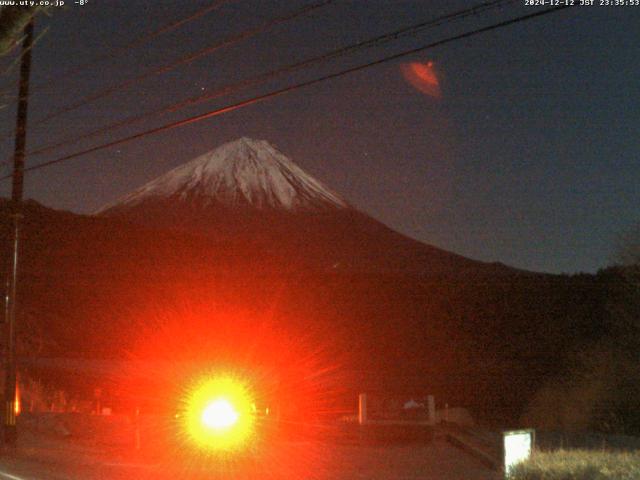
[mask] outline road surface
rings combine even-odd
[[[299,479],[304,478],[342,480],[362,479],[381,480],[495,480],[501,477],[472,457],[439,438],[427,445],[369,446],[347,445],[312,445],[301,442],[284,446],[290,454],[287,461],[274,460],[273,464],[267,461],[245,473],[229,475],[234,467],[229,467],[229,471],[212,469],[196,461],[190,463],[174,461],[170,458],[150,460],[146,459],[110,457],[97,449],[77,448],[65,441],[46,445],[42,442],[36,446],[21,446],[14,452],[5,452],[0,459],[0,480],[144,480],[225,478],[262,479]],[[307,452],[315,452],[304,461],[299,459],[307,456]]]

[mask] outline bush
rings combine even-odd
[[[640,479],[640,453],[632,452],[618,452],[575,450],[568,451],[560,450],[551,452],[536,452],[531,459],[518,465],[511,470],[509,477],[512,480],[633,480]]]

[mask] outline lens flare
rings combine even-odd
[[[237,423],[239,416],[234,407],[228,400],[221,398],[210,403],[204,410],[202,414],[201,421],[206,427],[220,430],[223,429],[228,429]]]
[[[119,387],[131,399],[132,409],[142,403],[141,436],[142,452],[158,464],[158,468],[172,478],[224,479],[291,478],[321,478],[335,456],[331,453],[335,419],[344,414],[343,405],[351,405],[345,385],[355,384],[350,377],[339,372],[342,347],[335,349],[318,337],[313,329],[298,330],[299,315],[275,316],[276,307],[256,311],[212,306],[208,289],[206,302],[200,303],[187,299],[179,306],[165,305],[159,313],[156,306],[139,310],[135,318],[148,318],[149,326],[140,336],[140,342],[133,350],[133,360]],[[314,309],[307,314],[313,319]]]
[[[437,72],[436,67],[432,61],[424,63],[416,62],[406,63],[401,65],[401,70],[404,77],[414,88],[423,93],[436,99],[440,99],[442,95],[439,76]]]
[[[243,447],[254,432],[254,404],[248,389],[239,381],[230,377],[208,378],[197,383],[190,391],[185,398],[183,411],[180,417],[184,419],[184,426],[187,438],[202,449],[213,452],[235,450]]]

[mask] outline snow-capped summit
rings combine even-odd
[[[248,207],[260,210],[313,211],[348,208],[347,202],[339,195],[305,172],[292,161],[266,141],[244,137],[225,144],[170,171],[104,208],[97,213],[107,215],[158,201],[188,205],[191,210],[219,206],[235,209]]]

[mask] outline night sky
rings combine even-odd
[[[363,211],[410,237],[475,259],[502,262],[519,268],[552,272],[593,272],[610,263],[618,237],[640,222],[640,41],[640,6],[597,6],[572,8],[459,41],[306,88],[220,116],[77,158],[27,175],[25,195],[53,208],[87,214],[183,162],[242,135],[266,140]],[[113,49],[202,9],[212,1],[91,0],[81,7],[68,0],[69,8],[59,8],[37,18],[37,34],[47,29],[34,48],[30,123],[92,94],[173,61],[318,0],[235,0],[177,29],[121,53]],[[478,3],[466,1],[337,1],[298,18],[126,89],[29,129],[29,150],[132,116],[150,111],[289,64]],[[213,101],[149,119],[27,160],[29,166],[292,84],[537,10],[522,2],[433,28],[300,71]],[[403,75],[409,62],[431,63],[439,83],[439,96],[420,89]],[[4,174],[9,173],[16,105],[5,99],[6,108],[0,111],[0,132]],[[16,94],[17,67],[5,72],[15,57],[0,59],[2,93]],[[69,70],[111,50],[116,56],[67,75]],[[9,181],[3,181],[0,194],[10,196]]]

